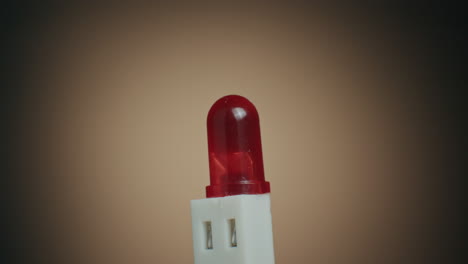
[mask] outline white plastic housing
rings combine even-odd
[[[274,253],[273,244],[272,225],[269,194],[263,194],[259,195],[240,195],[217,198],[210,198],[191,201],[192,225],[195,264],[274,264]]]

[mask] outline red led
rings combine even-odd
[[[221,197],[233,195],[248,194],[261,194],[270,192],[270,183],[265,181],[262,154],[259,118],[256,108],[251,102],[242,96],[234,95],[230,95],[221,98],[213,104],[208,114],[207,123],[210,176],[210,185],[206,187],[206,191],[207,197]]]

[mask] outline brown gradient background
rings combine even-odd
[[[328,8],[281,5],[202,5],[160,4],[156,6],[128,8],[66,8],[52,14],[40,28],[29,36],[26,85],[35,88],[24,97],[21,137],[24,151],[21,159],[30,181],[25,186],[28,221],[35,258],[50,263],[193,263],[189,200],[204,198],[204,188],[209,182],[205,117],[212,103],[223,95],[238,94],[247,97],[256,105],[260,115],[266,178],[271,182],[274,241],[277,263],[428,263],[439,247],[441,203],[434,171],[439,169],[441,130],[419,89],[431,83],[433,68],[425,62],[424,41],[418,34],[388,25],[371,12]]]

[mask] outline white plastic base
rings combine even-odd
[[[274,264],[274,256],[271,213],[270,206],[270,194],[262,194],[260,195],[242,195],[230,196],[219,198],[211,198],[191,201],[192,226],[195,264]]]

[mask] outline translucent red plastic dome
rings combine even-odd
[[[210,185],[206,187],[206,193],[207,197],[221,197],[233,195],[248,194],[261,194],[270,192],[270,183],[265,181],[263,163],[259,119],[257,111],[254,105],[244,97],[236,95],[230,95],[221,98],[215,102],[208,113],[207,122],[210,176]]]

